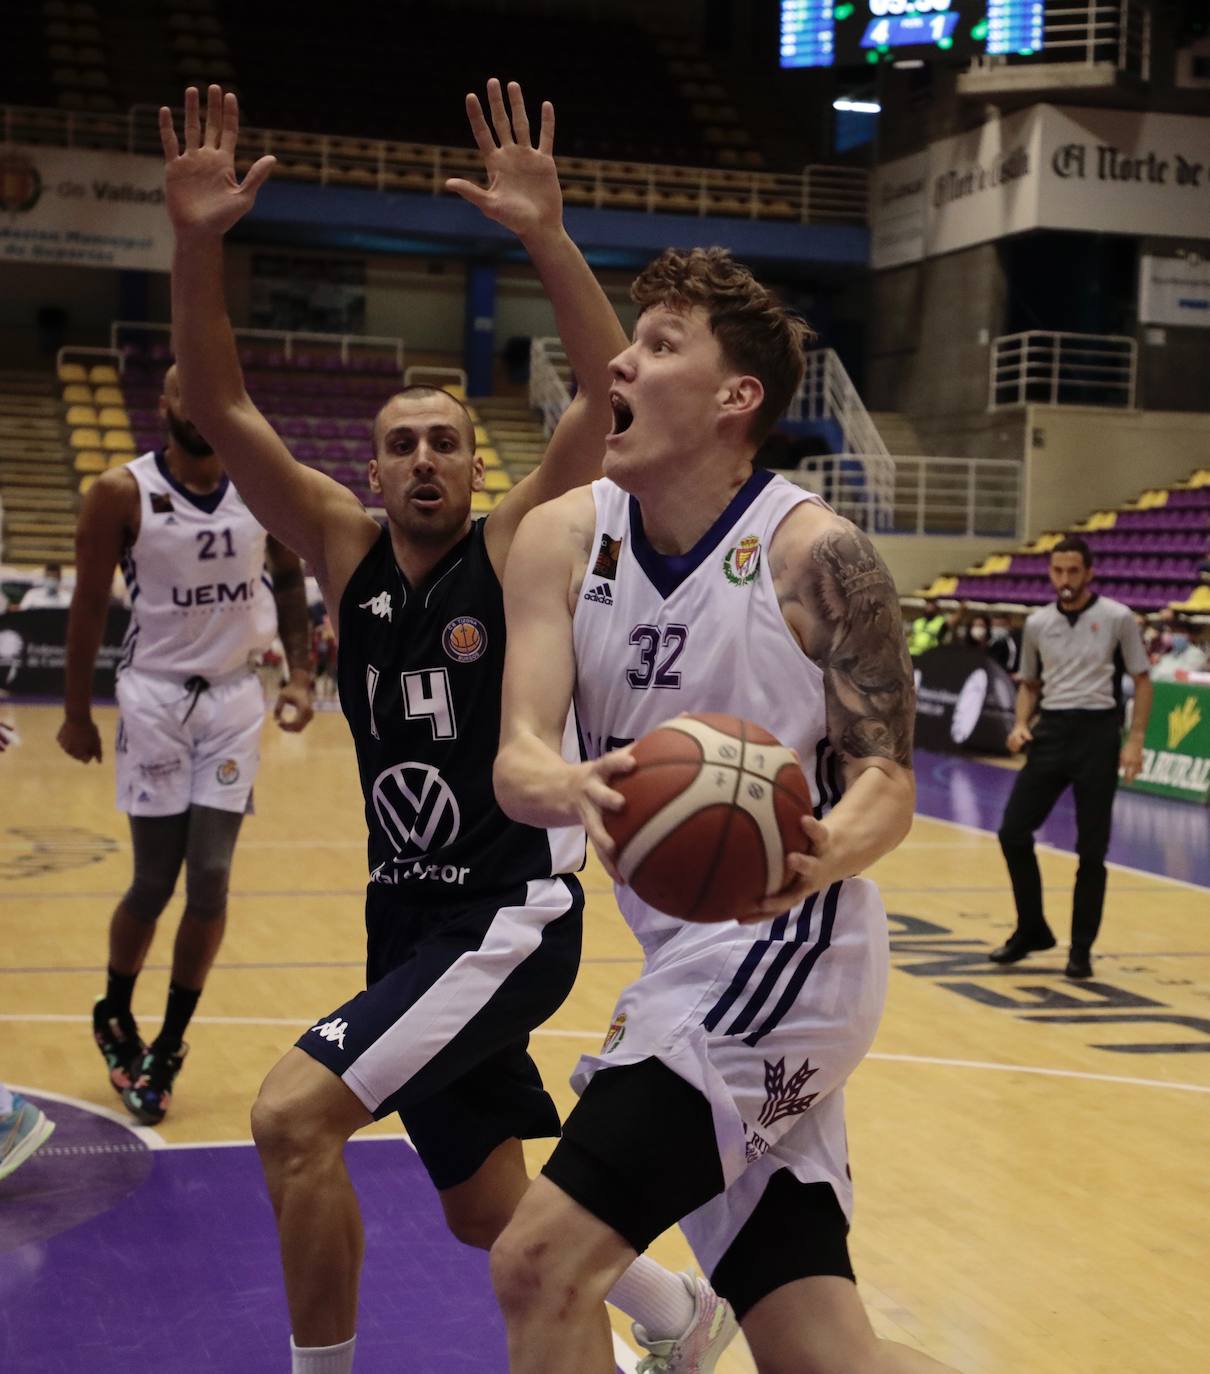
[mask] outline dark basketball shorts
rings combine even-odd
[[[559,1135],[559,1116],[527,1051],[529,1033],[552,1015],[571,990],[579,964],[584,897],[577,878],[566,876],[533,880],[462,905],[418,907],[381,899],[367,903],[367,988],[312,1026],[296,1045],[339,1076],[377,1120],[396,1112],[435,1185],[443,1190],[468,1180],[502,1141]]]
[[[710,1104],[701,1093],[656,1058],[595,1072],[565,1124],[562,1137],[542,1173],[575,1201],[612,1228],[641,1254],[657,1236],[724,1192],[724,1177],[715,1142]],[[816,1276],[854,1277],[847,1249],[848,1223],[830,1183],[805,1183],[784,1167],[771,1174],[758,1202],[709,1275],[716,1291],[729,1300],[741,1320],[758,1301],[790,1282]]]

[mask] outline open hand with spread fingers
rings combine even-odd
[[[186,89],[184,115],[184,152],[179,146],[171,110],[163,106],[159,112],[159,126],[165,158],[165,189],[167,213],[177,235],[220,236],[233,226],[254,204],[257,193],[271,173],[276,159],[269,155],[257,159],[240,183],[234,166],[239,127],[238,99],[233,92],[224,93],[219,85],[209,85],[204,127],[201,118],[198,88]]]
[[[555,122],[553,105],[543,102],[538,145],[534,147],[521,89],[517,82],[508,83],[508,108],[498,79],[488,81],[487,98],[493,127],[489,128],[477,95],[467,94],[466,108],[471,130],[484,161],[489,180],[486,189],[460,178],[449,178],[444,185],[523,240],[529,235],[559,228],[562,222],[562,198],[552,151]]]

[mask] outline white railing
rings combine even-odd
[[[1131,337],[1048,331],[1029,331],[995,338],[989,360],[989,410],[1035,403],[1134,408],[1137,378],[1137,342]]]
[[[864,168],[812,164],[798,174],[654,165],[561,156],[558,169],[567,205],[705,216],[710,215],[814,224],[868,224],[868,177]],[[277,156],[276,178],[436,196],[446,194],[443,183],[451,176],[478,178],[483,161],[475,149],[247,127],[241,129],[239,162],[242,170],[266,152]],[[7,105],[0,107],[0,142],[112,150],[161,156],[156,106],[134,106],[125,114],[100,115]]]
[[[535,337],[531,339],[530,360],[529,403],[532,408],[541,412],[546,436],[550,436],[571,399],[570,393],[554,361],[552,354],[563,356],[563,346],[559,337]]]
[[[845,452],[886,457],[888,450],[838,355],[831,349],[817,349],[807,353],[804,380],[787,413],[789,420],[835,421],[841,429]]]
[[[1008,460],[842,454],[802,460],[796,471],[782,473],[787,479],[822,496],[839,513],[870,533],[1020,538],[1023,527],[1021,464]]]
[[[1145,80],[1149,79],[1151,52],[1151,10],[1146,0],[1044,0],[1041,50],[1025,59],[1031,64],[1062,63],[1086,66],[1110,66]],[[971,65],[974,71],[991,71],[1021,59],[1014,55],[995,55],[977,58]]]
[[[272,342],[280,345],[286,360],[292,360],[300,345],[315,344],[338,351],[342,365],[347,365],[352,352],[387,353],[392,357],[399,373],[403,375],[404,342],[401,338],[299,331],[284,331],[250,328],[235,328],[233,332],[238,343],[248,341]],[[152,322],[114,321],[110,327],[111,349],[121,351],[121,334],[150,334],[161,335],[170,342],[172,326],[168,323]]]

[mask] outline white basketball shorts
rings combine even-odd
[[[181,814],[195,804],[241,813],[246,812],[259,763],[261,730],[266,710],[264,693],[258,676],[250,671],[228,681],[198,690],[176,680],[129,668],[118,677],[116,693],[120,710],[115,748],[117,806],[134,817]]]

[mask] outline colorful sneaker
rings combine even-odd
[[[636,1374],[710,1374],[724,1350],[738,1331],[738,1323],[729,1304],[717,1295],[703,1277],[682,1273],[680,1277],[694,1299],[694,1315],[687,1328],[679,1337],[657,1341],[651,1340],[640,1323],[632,1323],[634,1338],[649,1353],[638,1364]]]
[[[93,1028],[94,1038],[106,1062],[111,1084],[119,1096],[131,1087],[133,1073],[146,1051],[133,1016],[129,1011],[122,1014],[110,1014],[104,996],[95,1000],[93,1011]]]
[[[14,1093],[12,1097],[13,1106],[9,1113],[0,1117],[0,1180],[14,1171],[48,1140],[55,1129],[55,1123],[31,1102]]]
[[[172,1086],[188,1051],[188,1045],[182,1044],[176,1052],[165,1052],[156,1048],[153,1043],[145,1052],[134,1073],[134,1083],[121,1095],[125,1106],[142,1124],[155,1125],[163,1120],[172,1097]]]

